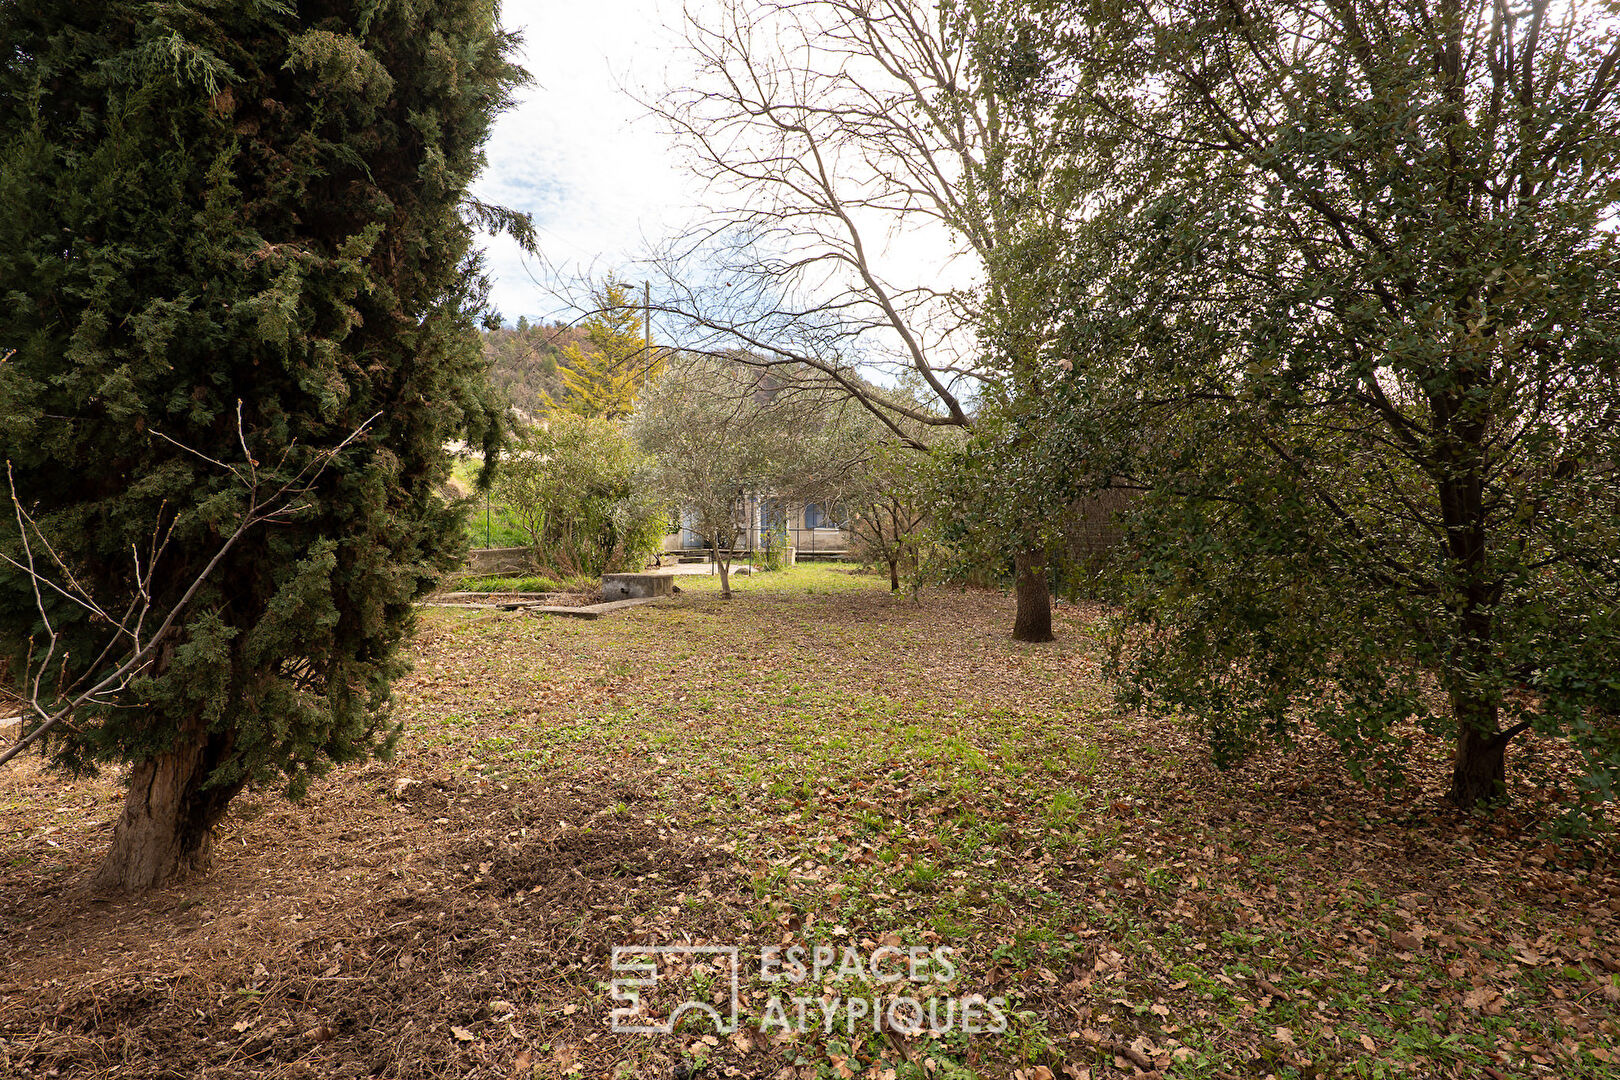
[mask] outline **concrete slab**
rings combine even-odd
[[[463,591],[437,594],[435,600],[445,602],[461,600],[474,601],[488,601],[494,598],[529,601],[545,601],[552,600],[567,594],[552,592],[490,591],[469,592]]]
[[[532,614],[543,614],[585,619],[594,619],[631,608],[660,601],[663,597],[646,597],[627,599],[577,607],[533,606],[523,609]]]
[[[529,614],[557,615],[567,617],[585,619],[595,619],[601,617],[601,612],[594,610],[596,605],[581,607],[565,607],[538,605],[524,609]]]
[[[661,597],[646,597],[607,602],[589,606],[589,609],[601,614],[609,614],[619,611],[655,602],[664,598]]]

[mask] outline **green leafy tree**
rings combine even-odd
[[[618,423],[560,412],[525,431],[501,463],[493,487],[498,498],[511,509],[529,536],[535,560],[541,567],[572,575],[594,576],[616,568],[640,569],[659,546],[668,514],[651,491],[652,466]]]
[[[1469,807],[1503,793],[1508,742],[1526,729],[1568,737],[1588,759],[1590,804],[1612,798],[1620,761],[1620,568],[1615,466],[1620,460],[1620,106],[1620,37],[1602,5],[1447,3],[1192,3],[1093,6],[1100,45],[1077,99],[1094,111],[1095,144],[1116,177],[1076,258],[1077,415],[1110,424],[1120,470],[1150,491],[1132,534],[1144,562],[1131,578],[1121,664],[1135,689],[1204,716],[1221,760],[1308,722],[1334,735],[1353,769],[1405,766],[1407,720],[1455,741],[1450,798]]]
[[[122,691],[86,704],[46,739],[58,762],[75,770],[125,762],[132,767],[127,800],[98,880],[104,888],[140,889],[207,865],[212,827],[247,784],[281,782],[295,798],[328,767],[388,748],[395,730],[386,710],[414,602],[459,555],[461,514],[435,493],[449,473],[446,441],[467,437],[494,451],[497,429],[475,326],[485,303],[470,221],[522,228],[514,216],[468,199],[491,121],[523,74],[506,59],[513,44],[484,0],[392,4],[261,0],[233,4],[78,1],[0,5],[0,339],[15,354],[0,367],[0,452],[11,464],[20,527],[1,537],[0,622],[17,673],[50,637],[54,664],[37,687],[93,684],[153,626],[111,628],[124,612],[177,612],[174,624]],[[262,491],[295,491],[270,522],[238,535]],[[65,588],[36,592],[23,539],[29,537],[38,573]],[[80,588],[106,617],[67,599]]]
[[[663,369],[663,360],[649,351],[642,313],[632,302],[627,287],[611,280],[593,297],[597,312],[583,324],[587,337],[586,344],[571,343],[563,349],[560,376],[563,386],[562,396],[552,402],[557,409],[586,417],[613,420],[626,418],[633,412],[638,395]]]
[[[1011,572],[1016,600],[1014,638],[1032,642],[1053,641],[1049,579],[1053,568],[1061,570],[1070,543],[1074,504],[1092,491],[1090,473],[1078,467],[1090,450],[1065,406],[1065,396],[1051,385],[1050,372],[1044,380],[1032,372],[1024,381],[1024,393],[981,414],[970,437],[944,449],[931,486],[940,537],[947,542],[956,572],[971,579],[993,569],[996,578]]]

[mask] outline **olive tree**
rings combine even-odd
[[[662,497],[688,515],[708,544],[721,577],[722,595],[730,597],[730,567],[734,546],[747,529],[751,498],[785,500],[823,497],[863,456],[866,449],[845,437],[843,424],[859,409],[843,396],[806,390],[803,385],[738,361],[697,355],[677,358],[644,395],[630,428],[640,447],[655,460],[655,482]]]

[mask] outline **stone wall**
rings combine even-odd
[[[526,574],[533,571],[529,547],[471,549],[468,553],[467,562],[468,570],[476,574]]]

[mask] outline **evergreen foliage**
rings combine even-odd
[[[165,611],[242,517],[246,492],[221,464],[252,466],[273,485],[365,425],[364,435],[331,463],[288,521],[249,534],[205,586],[156,666],[112,707],[78,715],[73,732],[51,742],[57,762],[78,769],[131,761],[137,769],[102,884],[138,888],[206,863],[210,827],[244,784],[280,780],[295,797],[324,769],[389,746],[388,695],[414,602],[458,556],[461,513],[435,493],[450,471],[445,442],[464,437],[493,450],[498,431],[476,327],[486,300],[470,221],[523,229],[521,220],[467,199],[492,120],[523,76],[486,0],[254,0],[238,3],[61,0],[0,6],[0,347],[16,351],[0,368],[0,453],[13,464],[18,497],[71,571],[110,613],[131,604],[131,549],[145,551],[155,531],[170,534],[151,603]],[[64,636],[70,678],[90,668],[108,638],[107,625],[65,602],[47,598],[51,622]],[[19,662],[42,628],[29,581],[0,569],[0,627]]]
[[[652,492],[652,463],[639,451],[620,423],[560,412],[525,431],[502,462],[494,484],[494,492],[522,525],[539,568],[567,575],[595,576],[617,569],[640,570],[659,548],[669,513]]]
[[[1501,796],[1507,743],[1526,729],[1567,738],[1588,760],[1587,808],[1613,800],[1620,771],[1620,572],[1616,507],[1620,358],[1620,38],[1603,5],[1577,2],[1555,17],[1541,4],[1209,4],[1194,0],[1149,9],[1098,3],[1084,104],[1095,119],[1094,151],[1108,176],[1074,262],[1074,419],[1067,430],[1101,434],[1085,470],[1097,481],[1123,474],[1147,490],[1131,536],[1141,560],[1130,577],[1117,661],[1134,691],[1201,717],[1222,762],[1308,724],[1334,737],[1353,771],[1401,775],[1414,723],[1456,741],[1450,797],[1467,807]]]
[[[663,371],[663,360],[649,352],[642,312],[632,304],[627,287],[610,279],[594,296],[597,312],[583,324],[587,339],[586,344],[570,343],[562,350],[562,366],[557,370],[564,388],[561,397],[552,400],[554,408],[590,418],[620,420],[633,413],[638,395]]]

